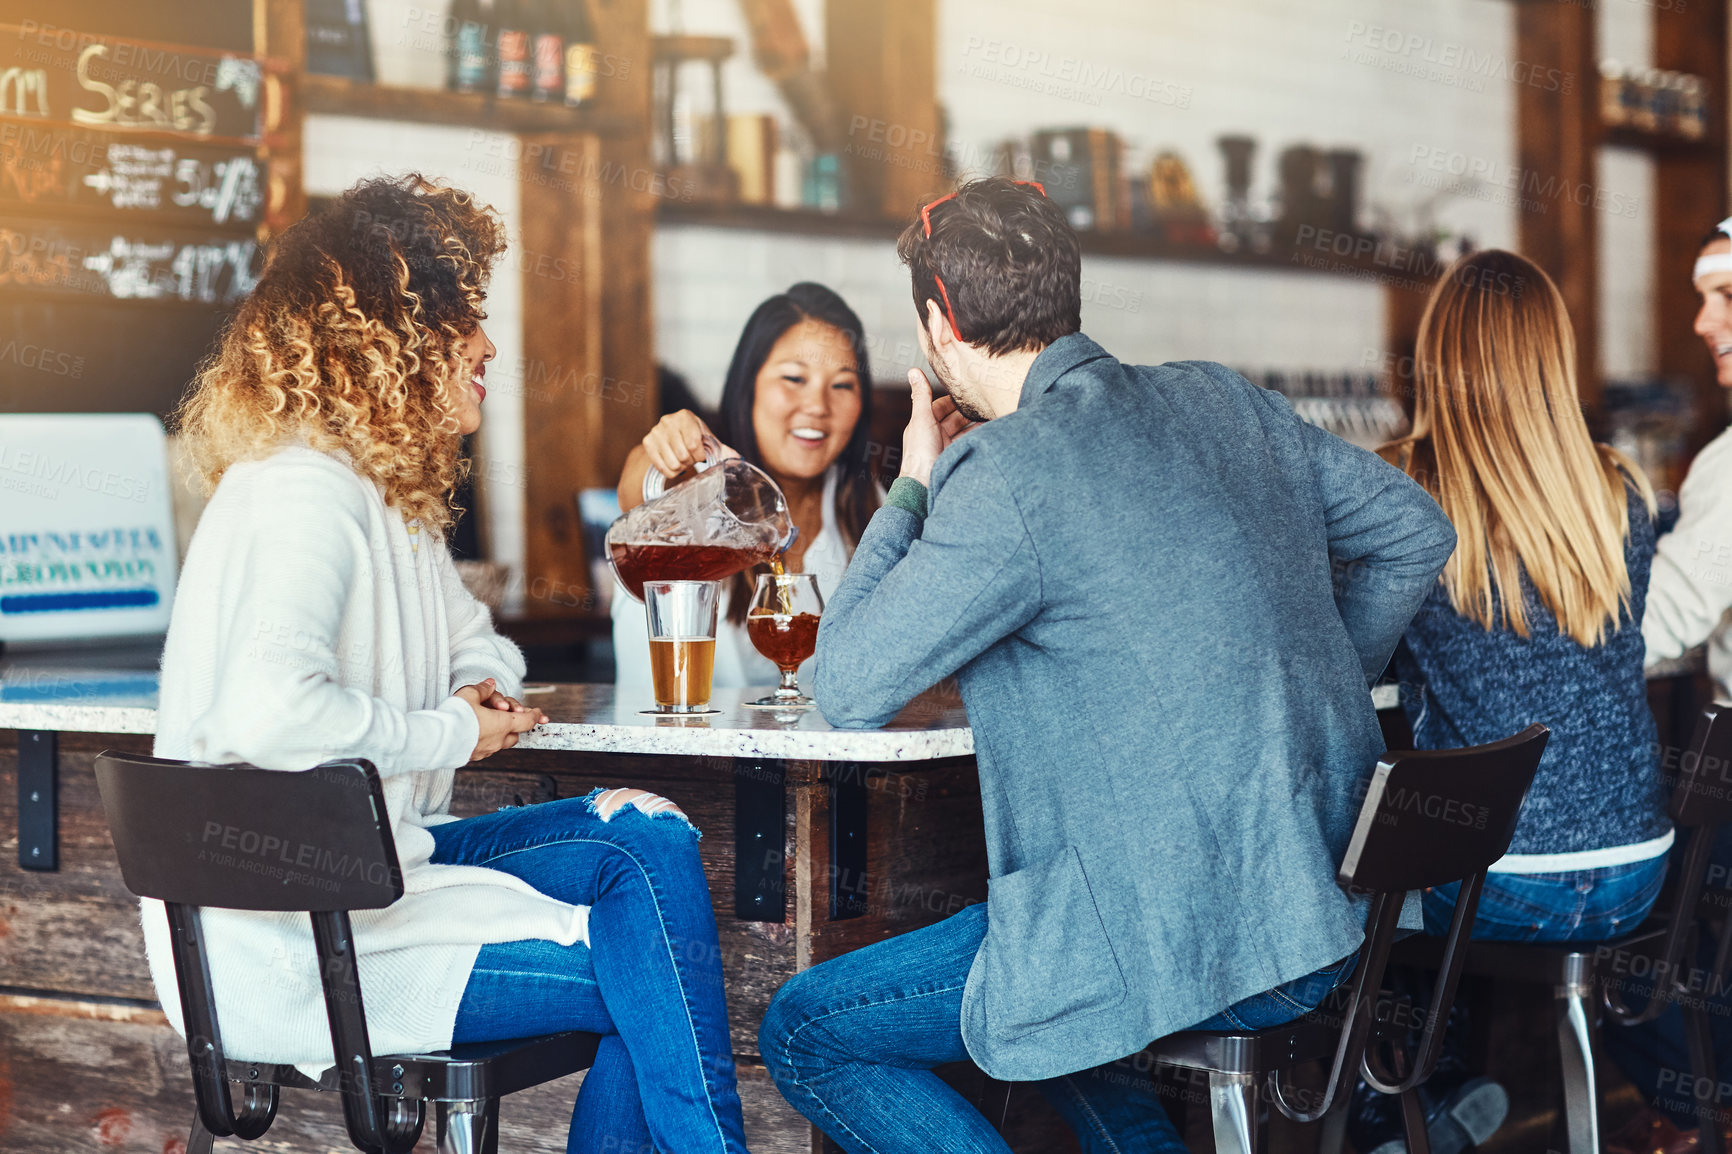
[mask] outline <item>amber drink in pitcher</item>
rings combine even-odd
[[[628,594],[643,601],[646,581],[716,581],[769,561],[787,548],[796,535],[783,494],[769,475],[740,459],[723,457],[720,444],[706,435],[705,458],[692,478],[667,489],[668,479],[651,467],[644,476],[644,503],[623,514],[609,529],[606,539],[609,563]]]

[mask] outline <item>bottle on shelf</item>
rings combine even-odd
[[[531,95],[536,102],[561,102],[565,94],[565,44],[569,31],[569,16],[565,4],[557,0],[536,0],[533,7],[531,50]]]
[[[461,92],[491,92],[495,85],[494,20],[497,4],[482,0],[452,0],[451,25],[454,29],[450,55],[449,88]]]
[[[1701,76],[1687,75],[1682,78],[1679,133],[1688,139],[1697,140],[1706,135],[1708,119],[1705,82]]]
[[[500,0],[498,7],[498,76],[497,93],[501,98],[526,99],[531,95],[531,74],[532,70],[530,5],[528,0]]]
[[[600,57],[594,25],[589,15],[587,0],[563,0],[568,7],[567,30],[565,41],[564,98],[568,107],[585,106],[594,99],[600,64]]]
[[[1649,68],[1640,71],[1634,78],[1638,100],[1632,110],[1630,122],[1633,127],[1642,132],[1653,133],[1662,130],[1658,116],[1659,104],[1657,96],[1663,77],[1661,69]]]

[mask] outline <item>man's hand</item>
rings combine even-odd
[[[904,434],[901,476],[909,477],[929,487],[932,468],[938,457],[956,438],[976,425],[959,411],[953,398],[946,396],[934,401],[929,383],[921,369],[910,369],[908,376],[912,397],[912,413]]]
[[[471,762],[479,761],[501,750],[516,746],[519,735],[548,720],[545,714],[499,692],[493,679],[489,678],[480,683],[461,687],[454,693],[470,705],[478,720],[479,734],[476,746],[470,757]]]
[[[671,479],[677,477],[703,460],[705,455],[704,437],[714,435],[701,419],[689,410],[681,410],[661,418],[641,442],[649,465]],[[722,456],[737,457],[738,452],[722,445]]]

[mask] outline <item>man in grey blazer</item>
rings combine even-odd
[[[937,680],[956,674],[975,735],[991,873],[989,899],[936,925],[864,948],[801,973],[780,990],[761,1027],[762,1053],[786,1098],[851,1152],[1006,1151],[990,1124],[931,1070],[968,1057],[997,1079],[1038,1082],[1090,1150],[1185,1150],[1143,1076],[1110,1064],[1179,1029],[1273,1026],[1313,1008],[1350,968],[1364,914],[1333,882],[1359,793],[1384,746],[1368,690],[1454,548],[1454,532],[1434,502],[1398,469],[1298,420],[1284,399],[1211,362],[1127,367],[1081,333],[1078,240],[1039,188],[990,178],[927,208],[898,244],[911,271],[923,351],[950,394],[936,403],[918,370],[901,476],[865,532],[819,630],[815,695],[836,726],[877,727]]]

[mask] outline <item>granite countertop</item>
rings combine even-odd
[[[839,730],[829,726],[815,709],[784,713],[747,707],[741,703],[767,694],[770,688],[719,690],[711,704],[717,713],[686,717],[649,717],[639,712],[655,704],[648,690],[617,693],[612,685],[584,684],[529,685],[524,700],[547,713],[551,721],[522,738],[517,748],[643,754],[883,762],[916,761],[973,754],[973,738],[960,698],[932,693],[921,695],[882,730]],[[141,669],[132,661],[102,661],[93,656],[72,652],[16,653],[0,658],[0,728],[151,735],[156,729],[157,678],[153,659]]]
[[[887,726],[876,730],[839,730],[829,726],[815,709],[781,714],[741,704],[768,692],[768,688],[719,690],[711,704],[717,713],[687,717],[648,717],[639,711],[654,705],[648,690],[618,692],[607,684],[558,684],[527,687],[525,700],[549,715],[550,721],[522,739],[518,748],[622,753],[880,762],[917,761],[973,754],[973,736],[959,697],[930,692],[916,699]],[[157,697],[156,646],[8,652],[0,660],[0,728],[130,734],[155,733]],[[1688,674],[1704,667],[1700,649],[1649,669],[1649,679]],[[1372,688],[1372,700],[1378,710],[1399,706],[1399,686],[1387,683]]]

